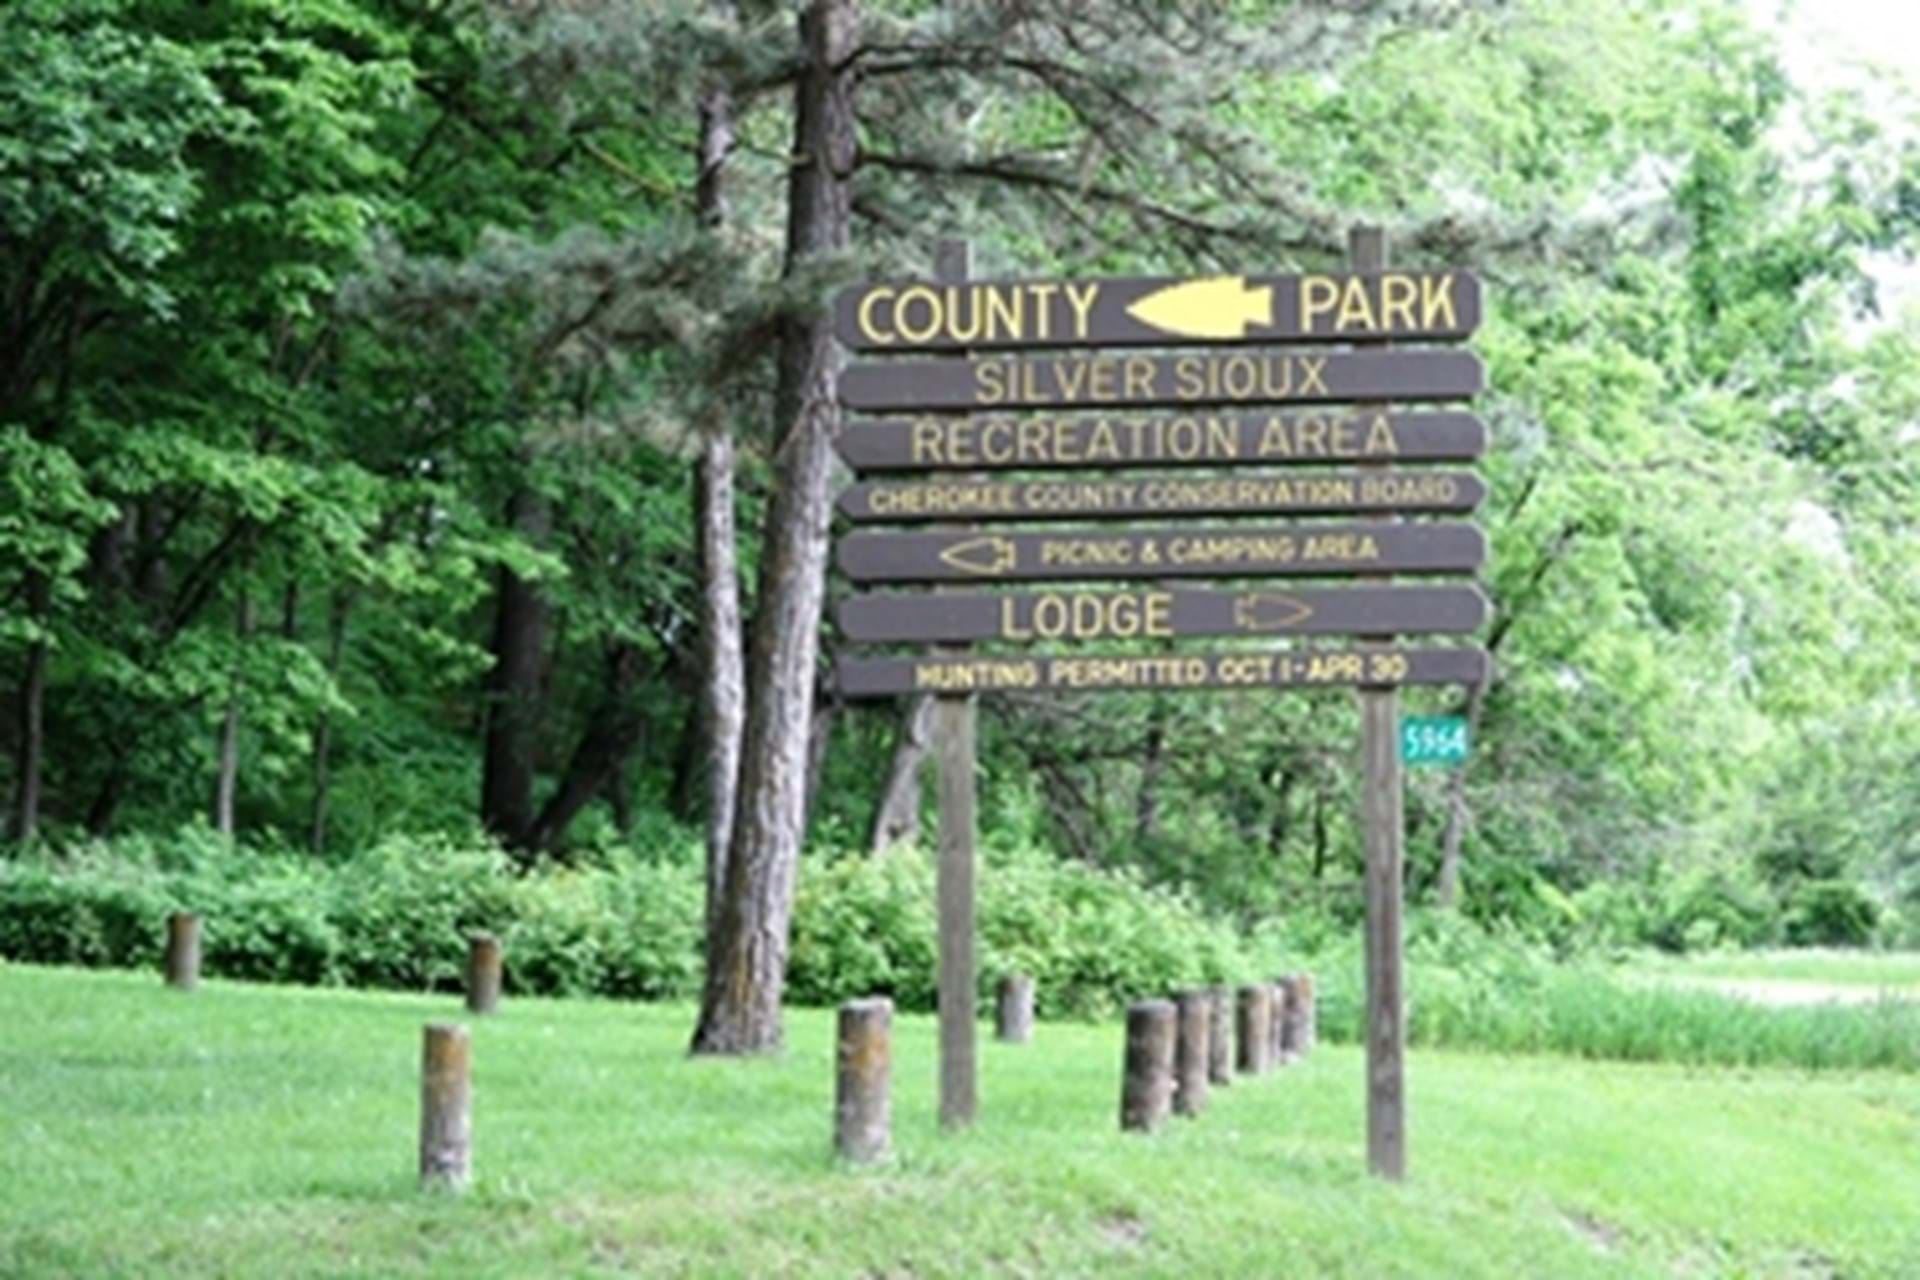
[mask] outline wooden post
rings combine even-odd
[[[1270,995],[1264,984],[1248,984],[1238,988],[1236,1035],[1239,1072],[1248,1075],[1259,1075],[1269,1069],[1266,1057],[1269,1039]]]
[[[839,1008],[834,1141],[837,1155],[852,1162],[867,1163],[883,1159],[890,1149],[891,1098],[891,1024],[893,1008],[890,998],[879,997],[847,1001]]]
[[[1279,1051],[1283,1062],[1290,1063],[1301,1058],[1300,1032],[1302,1024],[1302,993],[1298,975],[1290,974],[1282,977],[1278,983],[1284,997],[1282,1013],[1280,1019]]]
[[[421,1113],[419,1144],[419,1172],[422,1187],[462,1190],[470,1183],[472,1171],[471,1083],[471,1043],[468,1028],[457,1024],[430,1024],[425,1027],[422,1066]]]
[[[1288,1058],[1285,1052],[1284,1037],[1288,1006],[1288,990],[1284,977],[1267,984],[1270,1000],[1268,1050],[1267,1054],[1269,1069],[1277,1069],[1287,1064]]]
[[[193,991],[198,985],[201,960],[201,917],[195,913],[178,912],[168,915],[168,933],[164,961],[165,980],[168,985],[182,991]]]
[[[1403,880],[1403,799],[1398,737],[1399,706],[1397,688],[1361,688],[1363,786],[1361,807],[1365,858],[1366,932],[1366,1051],[1368,1162],[1372,1173],[1390,1180],[1403,1180],[1406,1172],[1402,906]],[[1358,272],[1384,272],[1389,257],[1384,231],[1377,227],[1354,227],[1349,236],[1349,268]],[[1366,638],[1378,644],[1391,643],[1391,635]]]
[[[1297,994],[1302,1007],[1300,1039],[1300,1053],[1304,1056],[1312,1052],[1317,1043],[1317,1010],[1314,979],[1312,973],[1302,973],[1296,976]]]
[[[474,934],[469,939],[469,951],[466,975],[467,1009],[475,1015],[492,1014],[498,1010],[502,983],[502,967],[501,946],[497,937],[489,934]]]
[[[1215,1086],[1231,1085],[1233,1077],[1234,1012],[1232,994],[1229,988],[1222,984],[1210,988],[1209,1082]]]
[[[1022,974],[1014,974],[1002,977],[998,989],[996,1027],[998,1040],[1007,1043],[1025,1044],[1031,1041],[1034,1017],[1034,983],[1032,977]]]
[[[1176,998],[1177,1020],[1175,1054],[1175,1089],[1173,1101],[1174,1110],[1181,1115],[1198,1117],[1204,1110],[1207,1102],[1210,1053],[1212,996],[1207,988],[1194,988],[1179,992]]]
[[[1172,1092],[1175,1045],[1175,1006],[1167,1000],[1148,1000],[1135,1003],[1128,1008],[1120,1120],[1121,1129],[1149,1132],[1163,1124],[1169,1112]]]
[[[970,1126],[977,1116],[975,917],[975,704],[973,696],[941,694],[936,697],[935,729],[939,803],[939,831],[936,893],[938,904],[938,997],[940,1056],[940,1122],[946,1128]],[[964,281],[971,275],[970,244],[963,240],[942,240],[936,250],[935,277],[943,281]]]

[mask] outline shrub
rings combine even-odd
[[[1813,880],[1798,882],[1788,894],[1783,924],[1786,941],[1795,946],[1863,946],[1872,941],[1880,921],[1880,907],[1861,888],[1849,882],[1836,880]]]

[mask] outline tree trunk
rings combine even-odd
[[[783,1036],[780,1008],[799,851],[830,513],[831,445],[840,419],[833,388],[838,362],[829,316],[820,313],[783,322],[775,410],[781,431],[774,457],[774,495],[768,512],[751,652],[750,697],[742,749],[738,807],[717,928],[709,934],[706,985],[692,1048],[695,1053],[744,1053],[777,1049]],[[799,20],[806,67],[797,89],[796,131],[789,185],[787,270],[848,247],[850,228],[850,177],[856,156],[851,64],[856,18],[853,0],[814,0]]]
[[[312,805],[310,815],[310,849],[317,854],[324,851],[327,836],[330,781],[331,718],[323,708],[318,717],[312,738]],[[342,667],[346,629],[353,601],[351,590],[336,587],[329,611],[327,670],[330,678],[337,681]]]
[[[746,715],[734,484],[736,457],[730,429],[717,406],[702,427],[701,454],[694,481],[702,590],[700,628],[702,654],[700,712],[706,769],[706,931],[710,939],[718,926],[726,886],[727,864],[735,817],[741,743]],[[735,141],[734,103],[723,81],[708,86],[700,99],[696,214],[703,226],[714,231],[724,226],[730,213],[723,174]],[[709,10],[724,22],[733,19],[731,0],[709,0]]]
[[[218,752],[218,767],[213,819],[216,832],[231,839],[235,833],[235,807],[239,761],[240,701],[241,677],[237,671],[230,678],[230,691],[225,710]],[[239,603],[238,632],[243,644],[252,633],[254,621],[251,595],[243,592]]]
[[[803,844],[816,810],[816,802],[823,783],[826,763],[833,733],[844,705],[822,682],[816,682],[816,692],[807,744],[806,771],[801,821],[801,837]]]
[[[37,834],[42,792],[45,749],[44,710],[48,646],[43,638],[30,644],[20,692],[20,736],[16,761],[15,838],[22,843],[33,840]],[[43,573],[29,572],[26,581],[27,608],[33,621],[43,627],[48,624],[51,598],[50,582]]]
[[[932,695],[916,695],[902,703],[888,773],[870,825],[869,846],[873,853],[882,853],[896,844],[918,840],[920,829],[921,794],[920,771],[931,749],[934,703]]]
[[[1452,910],[1457,904],[1460,859],[1466,829],[1470,820],[1465,794],[1466,761],[1462,762],[1453,769],[1448,785],[1448,810],[1442,838],[1442,853],[1436,894],[1438,906],[1444,910]],[[1486,684],[1482,683],[1474,686],[1469,699],[1467,715],[1469,742],[1477,739],[1485,702]]]
[[[500,570],[492,646],[495,662],[486,679],[487,708],[480,817],[486,828],[510,846],[521,847],[532,825],[537,732],[540,718],[540,675],[546,642],[549,609],[538,585],[504,568]],[[550,522],[545,500],[530,490],[517,490],[509,504],[509,522],[520,535],[536,543],[542,540]]]
[[[735,814],[741,743],[746,715],[734,502],[734,444],[723,423],[704,432],[696,488],[702,586],[701,611],[701,720],[706,766],[707,899],[706,917],[709,934],[718,921],[726,883],[726,867]]]
[[[526,833],[525,847],[533,851],[550,851],[582,808],[615,777],[643,735],[645,721],[634,696],[643,660],[639,650],[629,643],[615,643],[608,652],[603,693],[557,787]]]
[[[1137,843],[1144,845],[1157,839],[1161,833],[1159,805],[1159,788],[1165,769],[1165,730],[1164,713],[1155,707],[1147,735],[1136,796],[1135,837]]]

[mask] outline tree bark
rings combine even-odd
[[[744,663],[735,510],[736,446],[717,406],[701,427],[701,453],[694,480],[702,588],[700,630],[702,653],[700,711],[706,769],[706,923],[709,939],[718,927],[726,887],[727,865],[735,817],[741,746],[746,716]],[[735,114],[732,96],[723,81],[708,85],[700,100],[696,213],[703,227],[716,231],[726,224],[729,212],[724,170],[735,141]],[[709,10],[724,22],[733,18],[731,0],[709,0]]]
[[[727,861],[734,822],[741,744],[746,714],[734,501],[735,446],[724,425],[709,424],[703,435],[696,490],[702,584],[701,613],[701,719],[706,767],[707,926],[710,934],[717,923],[725,890]]]
[[[920,773],[931,749],[934,702],[932,695],[920,694],[902,702],[888,771],[869,829],[869,850],[879,854],[898,844],[917,840],[920,833],[921,792]]]
[[[774,457],[775,490],[768,513],[751,653],[750,700],[743,741],[738,806],[718,926],[709,936],[706,986],[691,1049],[696,1053],[748,1053],[776,1049],[783,1039],[780,1011],[800,843],[830,512],[831,445],[840,417],[833,390],[838,361],[828,315],[820,312],[783,323],[775,407],[781,433]],[[852,56],[856,24],[854,0],[814,0],[799,20],[805,67],[798,85],[794,155],[789,181],[787,270],[848,247],[850,227],[850,179],[855,157]]]
[[[801,838],[803,843],[816,811],[816,801],[822,786],[833,732],[845,706],[823,681],[817,681],[807,746],[806,772],[801,821]]]
[[[316,854],[325,849],[329,813],[330,779],[331,718],[324,708],[317,717],[312,740],[312,800],[310,816],[310,848]],[[336,588],[329,608],[327,670],[330,678],[337,681],[342,667],[346,629],[354,597],[348,588]]]
[[[44,711],[48,646],[43,638],[29,645],[20,696],[20,737],[16,761],[15,839],[23,843],[33,840],[37,833],[41,804],[45,750]],[[39,626],[47,625],[51,598],[50,582],[44,574],[30,571],[25,584],[29,615]]]
[[[538,586],[503,567],[500,571],[492,645],[495,662],[486,679],[487,708],[480,817],[485,827],[512,847],[521,847],[532,825],[537,732],[540,718],[540,677],[548,626],[548,606]],[[508,517],[513,528],[529,541],[540,542],[548,528],[550,515],[543,497],[523,488],[510,499]]]
[[[1452,910],[1457,904],[1460,859],[1466,829],[1470,820],[1465,793],[1466,762],[1462,761],[1453,770],[1448,782],[1448,809],[1442,837],[1442,853],[1436,893],[1437,904],[1441,910]],[[1470,695],[1467,714],[1469,742],[1477,739],[1485,702],[1486,684],[1482,683],[1474,686]]]
[[[235,808],[239,761],[240,701],[241,677],[236,671],[230,678],[230,690],[224,714],[218,754],[218,767],[213,817],[216,832],[230,839],[235,833]],[[237,630],[243,644],[251,635],[254,623],[252,596],[243,590],[239,604]]]
[[[1136,796],[1135,837],[1138,843],[1145,844],[1157,839],[1161,833],[1159,805],[1159,787],[1165,768],[1165,725],[1163,712],[1156,707],[1147,733]]]
[[[642,653],[632,644],[615,643],[608,652],[602,694],[556,788],[526,832],[523,845],[531,851],[545,852],[553,849],[582,808],[615,777],[643,735],[646,723],[635,696],[642,665]]]

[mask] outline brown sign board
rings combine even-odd
[[[1067,692],[1102,690],[1131,690],[1480,684],[1489,671],[1488,654],[1478,648],[1393,649],[1305,649],[1289,651],[1145,654],[932,655],[910,658],[839,656],[836,666],[837,691],[849,698],[881,697],[895,694],[1000,691]]]
[[[849,423],[835,440],[840,457],[857,472],[1197,466],[1327,464],[1374,462],[1464,461],[1480,457],[1487,447],[1487,431],[1480,418],[1465,412],[1392,413],[1373,409],[1332,408],[1298,411],[1144,413],[1132,414],[926,416]]]
[[[1270,472],[1001,480],[871,481],[851,485],[838,500],[839,511],[853,522],[890,523],[1026,520],[1167,518],[1173,516],[1412,512],[1461,513],[1475,510],[1485,497],[1486,484],[1471,472],[1402,470],[1374,472]]]
[[[844,536],[837,545],[838,566],[851,580],[868,582],[1014,581],[1184,577],[1236,578],[1286,576],[1471,572],[1484,564],[1487,542],[1479,529],[1468,524],[1358,523],[1274,526],[1207,526],[1114,530],[1073,528],[1044,531],[934,533],[861,531]]]
[[[1474,586],[1371,586],[1287,591],[1155,587],[1113,591],[1072,589],[1039,593],[952,592],[863,594],[841,600],[836,612],[837,625],[848,639],[861,642],[916,641],[1029,641],[1127,639],[1230,635],[1246,637],[1315,634],[1376,635],[1417,632],[1469,632],[1486,621],[1488,602]]]
[[[891,352],[1091,346],[1173,346],[1189,344],[1451,340],[1469,336],[1482,320],[1479,279],[1465,271],[1392,270],[1375,273],[1340,272],[1249,276],[940,282],[870,282],[841,291],[834,303],[835,332],[842,343],[856,350]]]
[[[1255,349],[1166,355],[1141,353],[1075,353],[1040,357],[994,356],[980,358],[873,362],[849,366],[839,377],[840,401],[855,410],[941,410],[1353,402],[1469,399],[1484,388],[1484,369],[1478,357],[1467,351],[1426,349],[1335,351],[1299,351]]]

